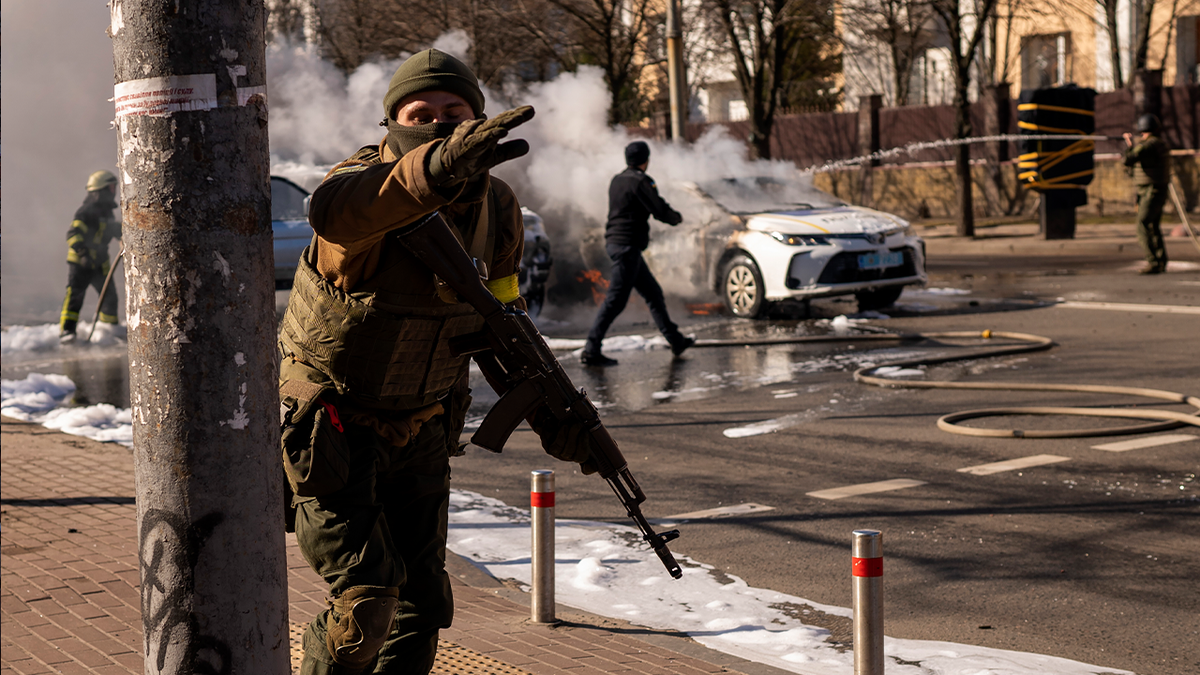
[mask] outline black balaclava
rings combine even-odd
[[[394,120],[395,108],[399,101],[409,95],[425,91],[446,91],[462,97],[471,107],[477,119],[482,115],[485,102],[483,93],[474,74],[467,65],[452,56],[435,49],[429,49],[414,55],[401,64],[390,81],[388,91],[384,99],[384,107],[388,132],[387,145],[398,158],[426,143],[448,137],[457,125],[450,123],[436,123],[414,126],[403,126]]]

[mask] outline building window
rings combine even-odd
[[[1070,33],[1058,33],[1054,34],[1028,36],[1022,39],[1021,58],[1021,89],[1035,89],[1063,85],[1074,79],[1071,70],[1071,52]]]
[[[1200,83],[1200,37],[1200,16],[1186,16],[1178,18],[1176,26],[1177,37],[1176,58],[1176,83],[1195,84]]]

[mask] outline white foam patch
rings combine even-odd
[[[818,414],[814,411],[805,411],[800,413],[796,413],[743,426],[726,429],[722,432],[726,438],[742,438],[771,433],[795,426],[814,418]]]
[[[894,366],[884,366],[876,369],[872,374],[883,377],[890,378],[895,378],[917,376],[925,376],[925,371],[915,368],[905,368]]]
[[[7,326],[0,335],[0,354],[7,355],[28,352],[41,352],[57,350],[62,347],[59,342],[60,324],[43,324],[32,326]],[[90,322],[80,322],[77,327],[77,344],[89,344],[101,346],[109,346],[125,340],[127,336],[127,327],[98,321],[94,332]],[[86,341],[91,333],[91,342]]]
[[[602,351],[606,353],[646,351],[664,349],[669,349],[670,345],[660,334],[648,338],[638,335],[622,335],[605,338],[602,343]],[[586,339],[547,338],[546,342],[552,351],[571,351],[577,356],[581,353],[586,344]]]
[[[109,404],[100,404],[84,407],[63,407],[77,387],[70,379],[64,375],[32,373],[23,380],[3,380],[0,384],[0,413],[8,417],[41,424],[49,428],[103,442],[114,442],[131,447],[133,439],[131,412],[126,408],[118,408]]]
[[[796,596],[748,586],[742,579],[719,572],[712,566],[678,555],[684,578],[672,580],[632,527],[587,521],[559,520],[556,524],[556,602],[655,629],[683,631],[707,647],[790,672],[811,675],[845,675],[853,670],[853,652],[839,652],[828,640],[829,630],[807,625],[793,617],[807,607],[836,616],[851,617],[850,609],[819,604]],[[473,560],[492,575],[531,585],[530,552],[530,513],[472,492],[453,490],[450,505],[449,549]],[[1048,656],[943,642],[886,638],[885,643],[889,675],[1087,675],[1128,672]]]
[[[942,287],[931,287],[933,288],[913,289],[909,292],[920,294],[951,296],[971,295],[972,291],[965,289]]]
[[[55,408],[77,389],[75,385],[67,376],[53,374],[45,375],[38,373],[32,373],[23,380],[0,380],[0,413],[6,416],[27,421],[33,421],[34,416],[46,413]]]

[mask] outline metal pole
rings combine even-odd
[[[262,2],[163,3],[159,0],[111,0],[110,5],[116,87],[114,93],[123,214],[129,347],[145,673],[230,673],[289,673],[282,481],[279,457],[277,370],[265,72],[265,10]]]
[[[554,511],[555,499],[554,472],[550,470],[536,470],[531,472],[532,551],[531,559],[532,577],[531,620],[540,623],[555,623],[555,566]]]
[[[853,587],[853,633],[854,675],[884,675],[883,625],[882,548],[882,533],[875,530],[857,530],[853,532],[852,561]]]
[[[688,108],[687,86],[683,60],[683,44],[679,0],[668,0],[666,22],[668,81],[670,108],[671,137],[674,142],[681,143],[686,139],[685,130]]]

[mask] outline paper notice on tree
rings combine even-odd
[[[216,74],[198,74],[194,75],[159,77],[128,81],[115,85],[114,100],[117,118],[128,116],[167,116],[175,112],[211,110],[217,107]]]

